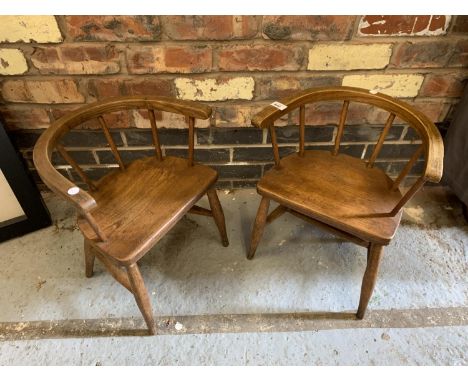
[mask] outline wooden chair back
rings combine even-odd
[[[299,155],[303,157],[305,148],[305,124],[306,108],[308,104],[325,101],[342,101],[343,103],[340,115],[337,119],[338,127],[332,151],[332,155],[338,154],[346,123],[349,106],[351,102],[363,103],[377,107],[388,112],[388,118],[371,155],[366,163],[368,167],[373,167],[382,147],[386,137],[396,117],[400,118],[414,128],[420,137],[422,142],[394,181],[392,187],[396,190],[421,155],[424,155],[425,165],[423,173],[406,193],[392,211],[392,215],[396,214],[401,208],[422,186],[427,181],[438,183],[442,176],[444,151],[442,138],[435,125],[422,113],[406,103],[381,93],[374,93],[364,89],[352,87],[322,87],[304,90],[281,100],[279,107],[269,106],[254,116],[252,123],[257,127],[269,129],[274,156],[275,166],[280,166],[281,162],[274,123],[284,115],[299,109]]]
[[[89,212],[96,206],[96,202],[90,193],[97,188],[97,184],[90,179],[60,143],[60,138],[69,131],[90,120],[97,120],[103,132],[121,171],[125,171],[125,165],[122,160],[103,115],[110,113],[129,110],[147,110],[151,126],[153,143],[155,150],[155,155],[158,160],[163,160],[156,121],[155,110],[183,115],[188,119],[188,166],[194,166],[194,139],[195,119],[208,119],[212,113],[211,107],[194,102],[179,100],[165,97],[141,96],[128,96],[126,97],[116,97],[84,106],[55,121],[40,137],[34,148],[33,157],[36,168],[44,183],[52,190],[72,202],[82,215],[86,218],[97,234],[101,237],[100,231]],[[79,188],[56,170],[50,160],[55,149],[78,174],[83,182],[87,184],[91,192]]]

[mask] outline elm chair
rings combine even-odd
[[[42,134],[34,149],[34,163],[41,178],[49,188],[72,203],[79,212],[78,225],[84,237],[85,268],[87,278],[92,276],[95,257],[99,259],[114,278],[133,294],[151,334],[155,334],[155,324],[149,297],[137,263],[186,213],[194,213],[213,217],[221,235],[223,245],[228,246],[224,215],[214,186],[217,179],[217,172],[212,168],[194,163],[194,140],[195,118],[208,119],[212,111],[210,107],[193,102],[161,97],[130,96],[113,98],[84,106],[57,120]],[[83,123],[98,120],[119,168],[96,181],[91,180],[59,142],[65,133]],[[150,119],[155,155],[124,164],[103,115],[109,113],[140,109],[147,110]],[[188,159],[162,155],[156,123],[155,110],[184,115],[188,123]],[[90,191],[79,188],[55,169],[50,161],[54,148],[65,159],[87,185]],[[196,206],[197,201],[207,193],[211,210]]]
[[[441,136],[432,122],[423,114],[406,103],[380,93],[373,94],[368,90],[351,87],[324,87],[305,90],[279,101],[285,106],[278,105],[281,109],[269,105],[253,117],[252,123],[259,128],[269,128],[275,164],[258,182],[257,191],[262,197],[254,225],[247,259],[253,258],[266,224],[271,222],[286,212],[290,213],[350,241],[367,248],[367,264],[362,283],[359,306],[356,315],[358,319],[362,319],[373,291],[384,247],[390,243],[399,225],[403,206],[427,181],[438,183],[442,175],[443,147]],[[351,102],[371,105],[389,114],[378,140],[368,160],[353,157],[340,152],[340,144],[345,127],[348,108]],[[422,143],[407,162],[394,181],[382,170],[374,166],[388,133],[396,117],[404,121],[419,134]],[[334,145],[331,151],[317,150],[305,150],[305,120],[307,105],[324,101],[342,101],[341,115],[337,118],[338,126]],[[284,115],[290,113],[299,108],[299,151],[280,159],[274,122]],[[425,158],[425,167],[423,173],[407,191],[402,193],[399,186],[420,156]],[[268,215],[270,200],[276,201],[280,205]]]

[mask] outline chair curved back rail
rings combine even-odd
[[[155,114],[155,110],[183,115],[188,118],[188,162],[191,167],[194,163],[194,137],[195,119],[209,119],[213,110],[208,106],[193,102],[164,97],[148,96],[111,97],[105,101],[96,102],[82,107],[64,116],[53,123],[40,137],[34,148],[33,155],[34,164],[41,178],[50,189],[72,202],[81,214],[88,222],[102,241],[107,240],[90,213],[97,203],[90,193],[76,187],[76,185],[57,171],[51,161],[52,152],[56,149],[63,158],[79,175],[83,182],[87,184],[91,191],[95,190],[97,186],[85,173],[59,142],[60,138],[67,132],[84,122],[94,119],[98,120],[115,158],[121,170],[125,170],[125,166],[121,158],[103,115],[109,113],[120,111],[136,109],[147,109],[151,126],[153,144],[155,148],[155,155],[158,160],[163,160],[158,134]]]
[[[395,216],[401,208],[422,186],[427,181],[438,183],[442,177],[444,148],[441,136],[434,124],[422,113],[406,103],[381,93],[372,93],[368,90],[359,88],[344,87],[321,87],[304,90],[279,101],[287,107],[281,110],[273,106],[268,106],[254,116],[252,122],[254,126],[269,129],[276,167],[280,165],[280,158],[274,122],[281,117],[299,108],[299,151],[298,155],[303,156],[305,143],[305,109],[307,104],[324,101],[344,101],[338,121],[337,132],[332,152],[333,156],[338,154],[346,122],[346,118],[350,102],[354,102],[368,104],[388,111],[389,115],[373,151],[367,163],[367,167],[373,167],[382,147],[386,137],[396,117],[401,118],[417,131],[421,138],[422,144],[409,160],[393,183],[392,189],[397,190],[399,186],[421,155],[425,156],[425,166],[423,174],[403,196],[399,202],[389,214]]]

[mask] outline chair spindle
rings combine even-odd
[[[414,153],[411,158],[407,163],[394,182],[392,186],[392,190],[397,190],[401,182],[407,175],[417,160],[423,152],[424,150],[423,146],[421,145]]]
[[[87,177],[87,176],[84,172],[76,162],[68,153],[65,149],[61,144],[57,144],[56,147],[57,150],[63,158],[78,174],[84,183],[86,183],[91,190],[96,190],[96,187],[93,181]]]
[[[99,115],[98,119],[104,132],[106,138],[110,146],[114,156],[120,167],[123,171],[125,168],[124,164],[123,162],[118,151],[114,141],[111,135],[108,127],[103,117]]]
[[[346,100],[343,102],[343,106],[341,111],[339,124],[336,138],[335,139],[335,145],[334,149],[333,154],[335,157],[338,153],[340,144],[344,129],[344,127],[348,110],[349,104],[349,102],[350,101]]]
[[[194,164],[194,136],[195,118],[193,117],[189,117],[189,130],[188,135],[189,143],[188,141],[189,146],[188,151],[189,149],[188,156],[189,166],[193,166]]]
[[[395,118],[395,114],[391,113],[388,118],[384,127],[380,135],[377,143],[375,147],[367,164],[367,168],[368,167],[372,168],[377,157],[382,147],[386,137],[390,129]]]
[[[280,158],[279,151],[277,143],[276,132],[275,127],[273,123],[271,123],[269,127],[270,136],[273,149],[274,159],[276,168],[280,166]]]
[[[299,156],[303,157],[305,148],[304,149],[305,143],[305,105],[301,105],[300,108],[300,131],[299,129],[300,135],[300,136]]]
[[[395,216],[407,201],[424,185],[425,181],[425,180],[424,176],[421,176],[413,185],[403,196],[398,203],[391,212],[391,216]]]
[[[155,114],[153,109],[148,109],[149,118],[151,123],[152,133],[153,144],[155,148],[155,151],[157,159],[161,161],[163,158],[161,149],[160,144],[157,128]]]

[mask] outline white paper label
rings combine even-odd
[[[77,186],[73,187],[72,187],[68,189],[67,193],[70,195],[74,195],[78,194],[80,190],[79,187],[75,187]]]
[[[284,110],[287,109],[287,106],[277,101],[274,102],[270,105],[280,110]]]

